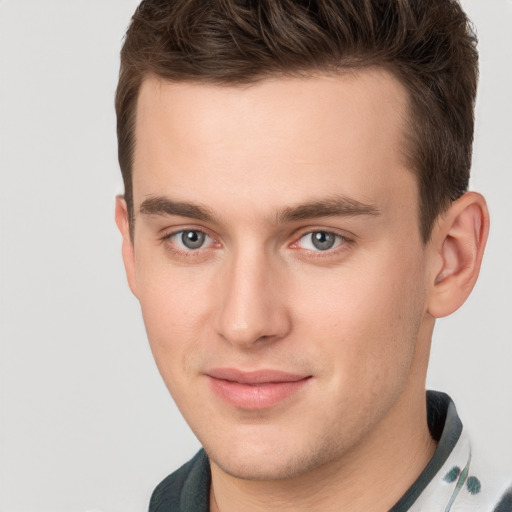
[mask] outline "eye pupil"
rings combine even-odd
[[[335,235],[327,232],[320,231],[312,233],[311,237],[313,246],[319,250],[327,250],[333,247],[335,240]]]
[[[196,249],[201,247],[204,243],[205,238],[205,234],[199,231],[184,231],[181,236],[183,245],[190,249]]]

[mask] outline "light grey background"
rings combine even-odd
[[[1,87],[0,194],[1,235],[0,460],[0,512],[132,512],[145,510],[154,485],[193,454],[199,446],[181,418],[158,375],[147,344],[139,309],[126,287],[120,254],[120,239],[113,220],[114,196],[123,191],[117,164],[113,100],[121,39],[138,0],[5,0],[0,2]],[[485,193],[491,209],[492,230],[480,281],[468,303],[451,318],[439,321],[434,341],[429,386],[450,392],[476,444],[482,446],[497,469],[512,472],[512,228],[512,29],[512,3],[507,0],[467,0],[462,2],[475,23],[480,37],[481,72],[472,188]]]

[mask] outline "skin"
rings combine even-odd
[[[118,197],[115,217],[123,237],[123,256],[130,288],[140,302],[150,344],[160,373],[182,413],[210,457],[212,474],[211,510],[323,510],[388,510],[416,479],[436,449],[427,429],[425,407],[425,379],[434,320],[460,307],[476,280],[488,229],[488,213],[482,196],[469,192],[438,219],[429,244],[422,243],[418,221],[417,180],[405,164],[402,128],[407,115],[407,93],[400,83],[384,70],[373,69],[347,74],[271,79],[243,87],[164,82],[150,77],[142,85],[138,102],[133,176],[135,227],[132,241],[124,201]],[[253,411],[228,404],[211,390],[208,373],[219,367],[248,371],[271,369],[309,376],[302,389],[271,407]],[[183,230],[206,233],[204,246],[190,250],[181,243]],[[311,232],[331,233],[335,241],[333,248],[321,251],[312,244]]]

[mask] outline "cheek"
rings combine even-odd
[[[185,300],[183,296],[159,287],[153,287],[154,294],[144,298],[141,302],[143,317],[152,354],[159,372],[167,388],[176,404],[185,415],[187,404],[195,397],[190,395],[190,383],[194,375],[195,361],[197,354],[201,352],[200,341],[202,335],[198,330],[198,325],[206,323],[196,320],[196,312],[192,309],[194,301]]]
[[[200,342],[205,336],[204,332],[210,322],[208,320],[212,294],[207,285],[209,281],[206,275],[191,276],[185,269],[173,268],[168,265],[152,264],[141,266],[142,271],[138,276],[138,296],[149,341],[156,363],[167,385],[171,387],[171,380],[179,380],[190,373],[190,363],[191,355],[197,352]]]
[[[190,330],[194,324],[196,318],[201,312],[201,308],[204,304],[209,282],[208,270],[200,266],[179,266],[170,262],[162,248],[155,249],[147,242],[140,244],[140,249],[136,254],[136,276],[139,300],[141,305],[148,333],[154,334],[158,338],[166,332],[170,336],[177,330]]]
[[[316,339],[316,349],[322,352],[324,358],[332,366],[343,366],[343,370],[337,372],[340,377],[385,379],[389,373],[407,366],[413,356],[415,343],[424,310],[425,292],[420,284],[422,271],[417,259],[411,258],[407,261],[381,257],[378,262],[361,260],[349,268],[333,269],[328,279],[321,282],[313,276],[303,276],[301,290],[310,289],[311,293],[297,302],[296,315],[303,330],[308,331],[299,338]]]

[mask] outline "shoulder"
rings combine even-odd
[[[478,504],[477,510],[487,510],[491,512],[512,512],[512,476],[509,469],[497,466],[491,453],[490,454],[485,442],[479,441],[471,441],[471,461],[467,477],[460,494],[470,494],[472,499]],[[468,432],[470,437],[471,431]]]
[[[467,495],[470,500],[475,502],[477,506],[476,510],[487,510],[491,512],[512,512],[512,479],[510,474],[506,474],[495,467],[492,460],[489,459],[483,447],[472,445],[472,458],[469,472],[460,492],[462,496]],[[461,503],[465,503],[464,498]]]
[[[495,508],[493,512],[512,512],[512,484],[505,493],[504,493],[499,502]]]
[[[155,489],[152,494],[149,507],[149,512],[186,512],[188,511],[207,512],[209,504],[210,471],[208,457],[202,448],[193,458],[163,480]]]
[[[453,402],[446,394],[437,392],[427,392],[427,408],[429,427],[433,439],[437,440],[437,448],[432,458],[415,482],[391,510],[393,512],[431,512],[435,511],[454,512],[512,512],[512,500],[511,479],[495,468],[484,447],[472,445],[468,432],[462,425]]]

